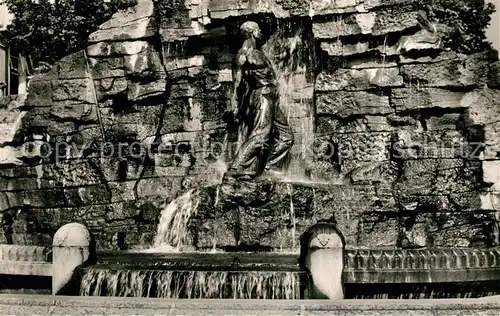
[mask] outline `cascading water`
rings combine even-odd
[[[196,214],[200,201],[198,190],[191,190],[167,205],[162,212],[160,221],[154,243],[154,248],[163,247],[171,247],[172,250],[180,250],[183,245],[185,245],[188,234],[188,229],[187,229],[190,218]]]
[[[296,246],[295,239],[296,241],[296,221],[294,205],[293,200],[293,189],[292,185],[288,184],[287,186],[288,192],[290,196],[290,216],[292,224],[292,229],[291,233],[292,243],[293,241],[292,247],[295,248]]]
[[[153,297],[173,299],[185,298],[190,299],[202,298],[207,299],[300,299],[299,274],[295,272],[253,271],[240,272],[214,271],[169,271],[147,270],[104,270],[97,269],[88,271],[84,276],[81,284],[80,295],[85,296],[141,297]]]
[[[279,22],[277,30],[262,48],[263,52],[270,59],[276,74],[279,87],[280,107],[287,117],[295,135],[295,142],[291,154],[291,161],[286,174],[286,180],[305,180],[306,171],[303,165],[310,153],[314,138],[313,97],[313,85],[308,76],[310,74],[314,56],[312,46],[307,39],[305,28],[300,22]]]

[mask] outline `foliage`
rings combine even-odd
[[[0,0],[3,3],[7,5],[14,18],[7,30],[12,45],[22,53],[30,56],[35,64],[42,62],[53,63],[65,56],[82,49],[86,46],[89,35],[98,29],[98,26],[108,20],[118,10],[127,8],[137,3],[137,0],[55,0],[53,4],[46,0]]]
[[[430,21],[438,23],[446,27],[440,30],[444,33],[444,45],[456,51],[467,54],[482,51],[489,49],[491,44],[487,42],[485,32],[491,20],[491,16],[495,11],[495,6],[491,3],[487,3],[483,0],[424,0],[428,15]]]

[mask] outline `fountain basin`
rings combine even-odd
[[[440,248],[436,249],[345,249],[345,265],[343,273],[345,283],[361,284],[376,283],[437,283],[491,281],[500,280],[500,248],[483,249],[463,248]],[[97,254],[97,263],[84,269],[168,270],[203,271],[278,271],[301,272],[300,254],[260,253],[144,253],[139,254],[135,253],[106,252]]]
[[[179,298],[281,299],[309,299],[307,285],[310,279],[308,273],[301,268],[299,255],[293,254],[263,253],[177,253],[161,254],[150,253],[138,255],[134,253],[99,253],[96,264],[81,269],[82,279],[80,294],[94,296],[125,296]],[[459,298],[491,296],[500,294],[500,249],[443,249],[400,249],[346,249],[343,276],[346,298]]]

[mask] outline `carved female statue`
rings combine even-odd
[[[265,168],[271,171],[277,171],[277,165],[287,156],[294,142],[293,133],[287,122],[286,118],[279,107],[279,99],[276,75],[269,60],[259,48],[257,42],[261,37],[261,31],[257,23],[249,21],[244,23],[240,28],[241,33],[245,36],[245,41],[235,57],[235,64],[233,70],[234,88],[231,100],[231,107],[234,117],[238,118],[240,126],[239,136],[241,145],[229,167],[226,176],[252,178],[261,175]]]

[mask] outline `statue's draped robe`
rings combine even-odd
[[[279,97],[275,74],[270,62],[260,50],[252,49],[246,52],[246,62],[243,66],[243,82],[240,97],[240,111],[241,123],[239,131],[239,142],[240,146],[230,166],[230,171],[237,174],[253,176],[257,176],[262,173],[264,167],[270,167],[278,165],[287,155],[293,144],[294,138],[293,133],[287,122],[286,118],[279,106]]]

